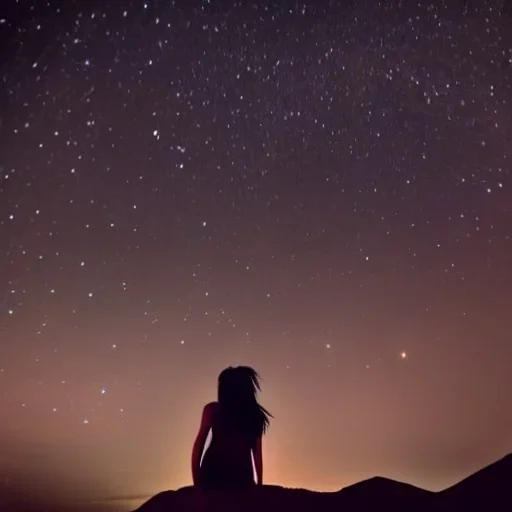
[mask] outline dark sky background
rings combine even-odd
[[[252,364],[263,376],[261,402],[276,416],[264,445],[265,481],[271,483],[330,491],[377,474],[440,490],[512,450],[512,319],[512,9],[506,1],[399,2],[349,1],[2,1],[0,10],[0,473],[2,492],[26,486],[82,500],[149,494],[190,484],[190,455],[203,404],[215,398],[217,374],[227,365]]]

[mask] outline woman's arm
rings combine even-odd
[[[192,458],[191,462],[193,482],[194,486],[198,485],[199,481],[200,467],[201,459],[204,447],[212,422],[212,404],[207,404],[203,409],[200,427],[193,446],[192,453]]]
[[[260,435],[256,440],[254,446],[252,450],[257,479],[257,484],[262,486],[263,482],[263,470],[262,447],[262,438]]]

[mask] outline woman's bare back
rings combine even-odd
[[[203,486],[217,488],[250,485],[254,485],[254,478],[252,460],[252,449],[255,442],[248,436],[239,431],[230,424],[218,402],[213,402],[207,406],[211,408],[212,420],[212,437],[209,445],[205,452],[201,465],[201,481]]]

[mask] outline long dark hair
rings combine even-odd
[[[257,393],[261,390],[259,374],[253,368],[246,366],[240,366],[236,367],[228,367],[221,372],[218,378],[218,401],[223,411],[225,412],[227,420],[235,427],[251,437],[258,437],[267,432],[272,415],[262,406],[257,402]]]

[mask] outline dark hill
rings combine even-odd
[[[512,511],[512,453],[505,457],[487,466],[456,484],[438,493],[440,506],[436,508],[441,512],[456,510],[473,511],[487,510],[491,512],[498,511]]]
[[[329,493],[315,492],[302,489],[290,489],[277,486],[264,486],[245,491],[201,493],[192,487],[187,487],[174,491],[167,491],[157,494],[140,507],[134,512],[240,512],[271,512],[275,511],[312,512],[365,512],[375,511],[410,512],[452,512],[456,511],[487,512],[512,511],[512,454],[479,471],[446,490],[436,493],[431,492],[403,483],[380,477],[371,478],[335,492]]]
[[[435,493],[404,483],[381,477],[376,477],[360,482],[336,492],[336,501],[341,504],[348,510],[374,510],[380,508],[380,504],[385,503],[388,508],[394,512],[417,510],[426,508],[431,502]]]

